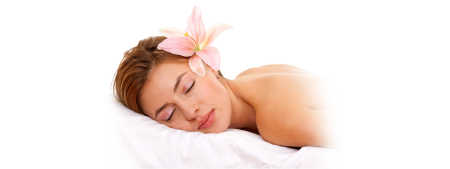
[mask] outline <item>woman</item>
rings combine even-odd
[[[116,96],[121,103],[136,112],[141,113],[169,127],[189,131],[198,131],[206,133],[218,133],[230,128],[242,129],[259,134],[265,140],[273,144],[292,147],[311,146],[326,146],[327,140],[323,134],[322,121],[319,114],[322,106],[315,91],[316,81],[303,71],[293,66],[285,65],[268,65],[249,69],[241,73],[234,79],[226,79],[219,70],[214,69],[206,64],[204,75],[199,75],[191,66],[189,58],[176,55],[159,49],[158,45],[167,38],[159,36],[141,40],[137,46],[126,52],[124,57],[117,71],[114,85]]]

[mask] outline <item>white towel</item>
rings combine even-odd
[[[330,168],[328,164],[333,153],[332,149],[312,147],[303,147],[299,150],[272,144],[265,141],[258,135],[247,131],[236,129],[229,129],[221,133],[206,134],[199,132],[190,132],[169,128],[145,116],[130,111],[121,106],[120,111],[119,130],[125,144],[134,156],[141,167],[146,168]]]

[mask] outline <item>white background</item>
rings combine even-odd
[[[315,74],[323,79],[334,114],[331,119],[336,124],[337,138],[346,168],[362,166],[366,168],[449,168],[449,144],[450,82],[449,78],[450,34],[450,6],[442,1],[397,1],[393,0],[363,1],[170,1],[23,1],[0,1],[0,168],[132,168],[138,166],[121,145],[117,130],[112,92],[113,77],[124,52],[146,37],[160,35],[158,29],[164,27],[177,27],[183,29],[194,5],[198,5],[203,13],[203,20],[207,27],[219,23],[231,24],[233,28],[220,35],[213,45],[219,48],[222,58],[222,71],[227,78],[232,78],[245,69],[266,64],[283,63],[292,64]]]

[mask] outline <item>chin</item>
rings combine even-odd
[[[216,114],[219,116],[215,116],[215,121],[210,128],[208,128],[203,132],[206,133],[220,133],[226,131],[230,126],[230,122],[229,118],[228,118],[222,114]]]
[[[217,128],[219,129],[215,128],[213,129],[211,130],[213,131],[206,131],[209,133],[220,133],[226,131],[227,128]]]
[[[228,128],[229,127],[223,124],[217,123],[215,125],[211,126],[212,127],[203,132],[206,133],[220,133],[226,131]]]
[[[222,130],[218,131],[206,131],[202,133],[221,133],[225,131],[226,130],[220,131]]]

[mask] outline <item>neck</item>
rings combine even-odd
[[[238,87],[235,81],[224,78],[220,79],[223,80],[225,85],[224,85],[227,89],[230,95],[231,104],[232,106],[231,123],[229,128],[244,129],[246,129],[252,131],[252,132],[257,131],[256,122],[256,114],[254,109],[253,106],[248,103],[242,96],[238,89]]]

